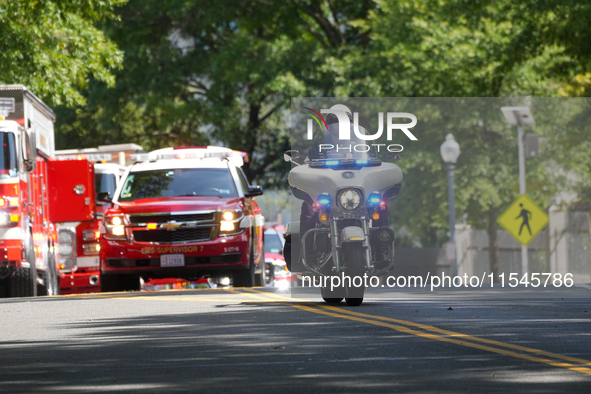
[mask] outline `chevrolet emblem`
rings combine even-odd
[[[169,231],[173,231],[182,226],[182,224],[175,221],[170,221],[165,224],[161,225],[161,228],[164,228],[168,230]]]

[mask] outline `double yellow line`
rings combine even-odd
[[[557,354],[541,350],[468,335],[442,329],[432,326],[402,320],[356,312],[349,309],[326,305],[314,305],[304,300],[297,300],[271,293],[245,288],[245,291],[227,290],[232,293],[245,295],[268,302],[270,299],[281,300],[287,305],[309,312],[332,317],[360,322],[391,329],[404,333],[434,340],[482,350],[494,353],[544,364],[556,367],[565,368],[573,371],[591,375],[591,361],[574,357]],[[292,301],[299,301],[298,303]]]

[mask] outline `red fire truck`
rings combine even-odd
[[[229,149],[216,147],[197,148],[168,148],[137,156],[138,163],[129,166],[112,200],[112,207],[105,212],[101,227],[101,244],[100,255],[102,291],[137,290],[140,286],[140,279],[175,277],[191,280],[206,276],[216,277],[231,276],[235,286],[265,285],[263,235],[264,220],[254,197],[262,194],[261,186],[250,186],[242,170],[243,154]]]
[[[16,297],[59,294],[58,276],[56,268],[57,252],[56,222],[60,220],[79,220],[93,215],[94,205],[89,193],[94,193],[92,179],[92,169],[86,160],[64,165],[54,160],[54,125],[55,117],[51,109],[22,85],[0,85],[0,92],[0,197],[0,291],[0,295]]]
[[[61,294],[67,294],[100,292],[100,272],[99,261],[100,241],[99,224],[105,210],[109,207],[110,203],[96,202],[96,216],[89,220],[75,222],[57,223],[58,237],[60,241],[60,257],[58,267]],[[134,144],[103,145],[97,148],[75,149],[56,151],[56,159],[61,160],[79,160],[84,158],[94,163],[95,183],[96,194],[103,193],[112,197],[125,170],[125,166],[130,164],[130,155],[144,151],[141,146]]]

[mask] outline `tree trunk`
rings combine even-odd
[[[493,282],[499,282],[498,250],[497,229],[498,228],[497,221],[497,207],[489,206],[488,214],[489,220],[488,228],[489,246],[489,255],[490,269],[493,274]]]
[[[437,236],[437,228],[433,227],[430,227],[429,230],[429,246],[437,246],[438,237]]]

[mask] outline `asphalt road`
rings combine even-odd
[[[188,392],[230,393],[239,392],[266,393],[336,392],[491,393],[591,393],[591,285],[570,288],[526,289],[440,289],[433,292],[421,289],[391,291],[358,307],[331,307],[316,300],[305,299],[305,294],[294,294],[295,299],[274,289],[216,289],[84,295],[0,300],[0,392]]]

